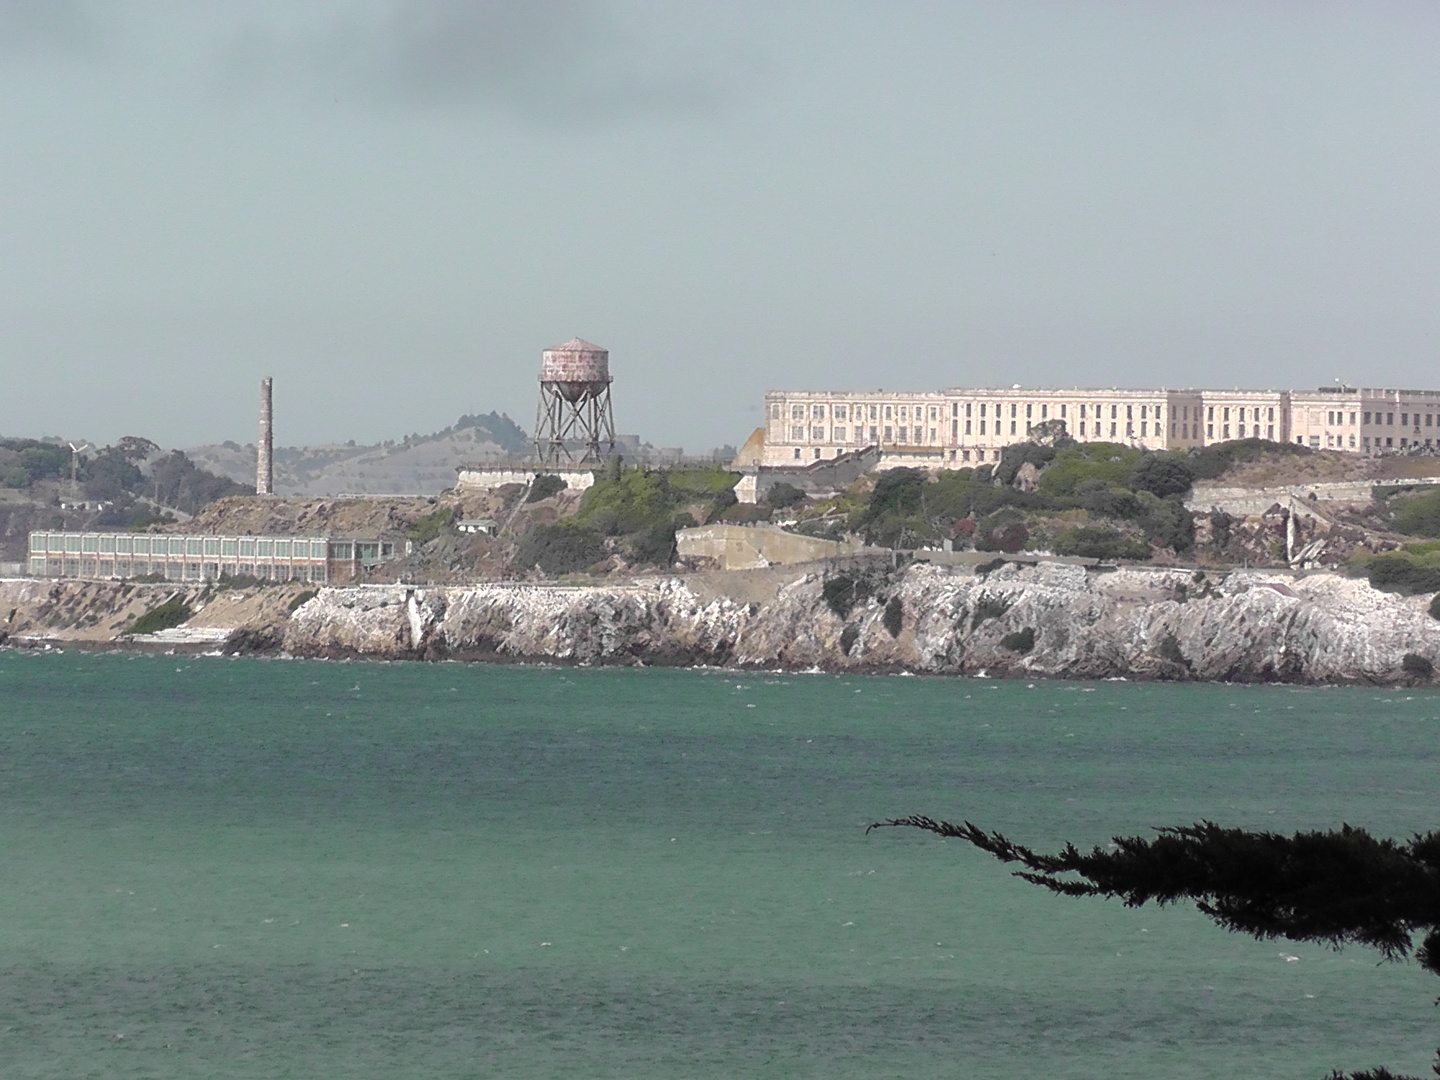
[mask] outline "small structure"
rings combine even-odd
[[[547,464],[577,463],[602,465],[614,453],[615,435],[610,391],[611,377],[608,371],[608,350],[579,338],[574,338],[564,343],[543,351],[534,441],[537,461]],[[577,460],[571,448],[583,447]]]
[[[463,519],[456,524],[459,532],[470,534],[482,534],[492,537],[498,535],[499,525],[495,520],[487,518],[479,519]]]

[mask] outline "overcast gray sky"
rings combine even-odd
[[[88,3],[83,0],[0,0],[0,432],[113,438],[135,432],[171,445],[254,437],[258,377],[275,375],[278,441],[374,440],[443,427],[464,411],[499,409],[532,426],[540,349],[577,334],[610,348],[619,428],[696,450],[746,437],[767,388],[933,388],[968,384],[1308,386],[1331,381],[1440,388],[1440,6],[1433,3],[809,3],[391,0]]]

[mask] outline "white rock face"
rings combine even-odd
[[[1375,591],[1362,581],[1321,573],[1304,576],[1245,570],[1197,583],[1189,571],[1129,569],[1098,573],[1077,566],[1008,564],[983,577],[922,565],[871,579],[872,590],[842,618],[825,602],[822,576],[812,572],[781,587],[770,602],[748,605],[724,598],[706,602],[677,578],[624,586],[569,587],[501,584],[432,588],[385,586],[325,589],[293,614],[283,644],[294,655],[360,654],[393,657],[485,657],[589,663],[723,664],[749,666],[1093,678],[1109,677],[1308,682],[1395,682],[1411,678],[1401,667],[1407,653],[1440,663],[1440,624],[1427,613],[1429,597],[1404,597]],[[1033,633],[1033,647],[1023,651],[1026,629]]]

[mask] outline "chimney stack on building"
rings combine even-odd
[[[256,491],[257,495],[273,495],[273,444],[272,377],[263,377],[260,384],[260,403],[259,440],[257,450],[257,462]]]

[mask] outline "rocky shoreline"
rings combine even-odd
[[[1116,678],[1317,684],[1413,684],[1430,682],[1440,658],[1440,623],[1428,613],[1428,597],[1402,597],[1337,574],[1241,570],[1207,575],[1185,569],[1099,568],[1047,562],[998,562],[966,571],[919,564],[896,570],[875,567],[803,572],[747,583],[742,574],[696,579],[678,576],[579,586],[503,583],[435,587],[387,585],[324,588],[311,598],[296,589],[235,590],[210,596],[197,587],[133,586],[99,582],[0,581],[0,632],[19,648],[62,644],[110,648],[125,646],[120,630],[132,614],[179,592],[198,610],[190,623],[176,631],[175,647],[183,650],[188,626],[224,652],[309,657],[660,665],[1068,679]]]

